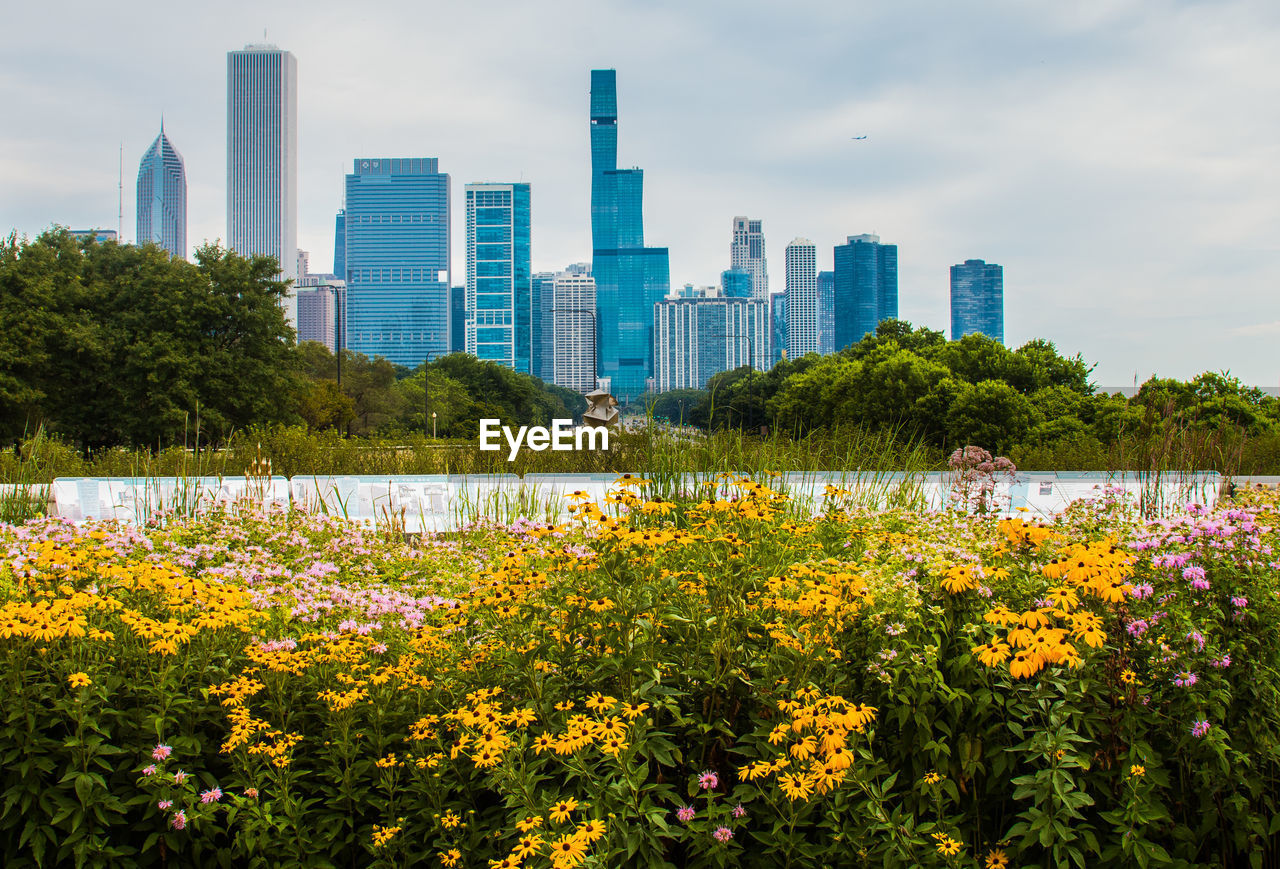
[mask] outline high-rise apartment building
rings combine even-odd
[[[729,269],[721,273],[721,286],[725,295],[729,297],[740,298],[753,298],[752,276],[749,272],[739,269]]]
[[[296,292],[298,311],[297,340],[321,343],[334,353],[343,345],[339,343],[339,330],[343,308],[345,287],[344,282],[333,275],[307,274],[299,277]]]
[[[674,292],[654,306],[655,364],[654,391],[661,392],[683,388],[703,388],[713,374],[747,365],[765,369],[771,326],[769,303],[763,299],[726,297],[714,288],[707,288],[704,295],[690,296]]]
[[[616,72],[612,70],[591,70],[590,121],[592,168],[591,204],[594,276],[597,296],[598,376],[609,381],[611,392],[624,402],[643,394],[653,376],[653,308],[669,291],[668,249],[644,246],[642,211],[643,169],[617,169],[617,117]]]
[[[175,257],[185,259],[187,253],[186,230],[187,207],[186,202],[187,189],[184,162],[165,134],[162,121],[159,135],[141,159],[136,186],[136,244],[155,243]]]
[[[898,318],[898,253],[896,245],[882,244],[878,235],[864,234],[848,237],[846,244],[835,247],[833,298],[834,322],[834,350],[838,351],[862,340],[865,335],[874,333],[881,320]]]
[[[1003,316],[1003,266],[978,260],[966,260],[963,264],[951,266],[950,272],[951,339],[956,340],[970,333],[980,333],[1001,343],[1004,341]]]
[[[465,186],[466,230],[467,351],[482,360],[493,361],[525,374],[531,374],[532,335],[530,187],[529,183],[478,183]]]
[[[438,172],[437,158],[359,158],[345,181],[342,263],[347,286],[346,347],[370,357],[381,356],[398,365],[414,368],[449,351],[450,223],[448,174]]]
[[[765,242],[762,230],[762,221],[739,216],[733,218],[733,235],[730,250],[731,269],[744,271],[751,275],[751,298],[767,299],[769,295],[765,250]]]
[[[295,278],[297,238],[297,66],[295,56],[272,45],[248,45],[244,50],[228,52],[227,147],[227,237],[229,247],[242,255],[267,255],[277,259],[283,279]],[[296,302],[291,293],[283,303],[288,321],[295,326],[297,321]]]
[[[771,333],[772,355],[772,361],[775,365],[787,356],[788,328],[787,330],[788,313],[787,296],[784,291],[771,292],[769,303],[772,328]]]
[[[834,291],[835,275],[833,271],[819,271],[817,275],[818,310],[818,353],[822,355],[829,355],[835,352]]]
[[[553,383],[585,394],[596,388],[596,288],[594,278],[588,273],[573,273],[566,271],[555,275],[553,281]]]
[[[536,272],[531,277],[531,343],[532,357],[531,361],[532,373],[547,383],[554,382],[555,372],[554,342],[555,328],[553,312],[555,272]]]
[[[816,258],[816,245],[808,239],[796,238],[786,246],[785,255],[787,310],[787,358],[797,359],[805,355],[818,352],[819,344],[819,315]]]

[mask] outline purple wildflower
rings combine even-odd
[[[201,803],[206,804],[216,802],[222,798],[223,794],[219,787],[214,787],[214,788],[201,792],[200,799]]]
[[[1207,735],[1212,726],[1206,720],[1202,720],[1196,722],[1191,729],[1191,734],[1198,738],[1202,738]]]
[[[713,837],[719,842],[723,843],[733,838],[733,833],[731,829],[725,826],[719,826],[713,833]]]
[[[1205,647],[1205,637],[1199,632],[1193,630],[1186,635],[1187,640],[1197,645],[1199,650],[1203,651]]]
[[[1134,637],[1139,637],[1148,629],[1149,625],[1145,620],[1139,619],[1130,623],[1126,629],[1129,634]]]
[[[1173,680],[1174,684],[1180,687],[1191,687],[1199,680],[1195,673],[1188,671],[1183,671]]]
[[[734,808],[731,813],[734,818],[740,818],[744,817],[747,813],[744,807],[739,802]]]
[[[703,771],[700,775],[698,781],[700,787],[704,790],[708,790],[716,788],[718,784],[718,777],[716,773],[712,771]]]
[[[1244,609],[1248,604],[1248,598],[1241,596],[1233,596],[1231,599],[1232,606],[1238,609]]]
[[[175,784],[181,784],[190,776],[183,771],[179,770],[174,775],[174,780]]]
[[[185,828],[187,822],[186,811],[180,810],[171,817],[170,824],[174,830],[181,830]]]
[[[1219,669],[1225,669],[1231,665],[1231,659],[1229,654],[1221,656],[1221,658],[1210,661],[1210,665]]]
[[[682,822],[687,823],[693,819],[697,811],[691,806],[682,806],[677,812],[677,818]]]
[[[165,744],[157,744],[152,753],[152,758],[157,761],[164,761],[172,752],[172,748]]]
[[[157,772],[157,767],[154,763],[142,769],[142,773],[147,776],[151,776]]]
[[[171,800],[158,800],[157,807],[162,811],[166,811],[171,808],[173,804]]]
[[[1153,595],[1154,589],[1152,585],[1148,583],[1143,583],[1133,587],[1130,591],[1131,596],[1141,599],[1145,599]]]

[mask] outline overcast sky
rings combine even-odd
[[[124,146],[124,238],[133,241],[136,170],[161,121],[187,164],[189,243],[225,238],[226,51],[267,39],[297,56],[299,76],[300,246],[310,251],[313,272],[332,265],[333,219],[353,157],[435,156],[452,179],[454,281],[464,280],[462,185],[475,181],[530,181],[533,186],[533,258],[536,271],[590,259],[588,94],[590,68],[618,69],[619,165],[644,168],[646,242],[669,247],[672,283],[712,284],[726,266],[733,216],[763,219],[771,289],[783,289],[785,245],[797,236],[817,242],[820,268],[832,268],[832,247],[851,234],[874,232],[900,248],[900,316],[916,324],[949,330],[949,266],[973,257],[1004,265],[1007,345],[1043,337],[1097,365],[1094,381],[1103,385],[1226,370],[1257,386],[1280,384],[1280,2],[1148,2],[1121,0],[942,2],[837,0],[628,2],[605,0],[434,2],[121,2],[7,5],[0,34],[0,229],[32,235],[51,225],[116,227],[118,148]]]

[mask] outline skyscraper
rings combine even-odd
[[[531,374],[532,335],[530,187],[528,183],[478,183],[465,186],[466,224],[467,351],[484,360],[494,361],[525,374]]]
[[[833,271],[819,271],[817,275],[818,315],[818,353],[822,355],[829,355],[835,352],[834,318],[834,284],[835,276]]]
[[[980,333],[999,342],[1004,343],[1003,316],[1003,266],[978,260],[966,260],[962,265],[953,265],[950,270],[951,330],[951,339],[956,340],[970,333]]]
[[[297,68],[295,56],[272,45],[249,45],[242,51],[228,52],[227,147],[227,235],[230,248],[243,255],[265,255],[277,258],[283,279],[295,278],[297,238]],[[283,302],[288,322],[297,325],[296,299],[291,295]]]
[[[450,306],[449,311],[450,336],[449,347],[449,353],[466,353],[466,286],[452,286],[449,291]]]
[[[344,282],[331,275],[312,274],[299,277],[296,293],[298,309],[297,341],[313,341],[323,344],[333,353],[339,348],[338,335],[344,291]]]
[[[733,236],[730,249],[731,269],[745,271],[751,275],[751,298],[767,299],[769,295],[764,236],[762,230],[762,221],[739,216],[733,218]]]
[[[662,392],[682,388],[703,388],[713,374],[747,365],[762,368],[766,367],[771,321],[768,300],[726,297],[714,288],[708,288],[698,295],[673,292],[654,307],[655,339],[655,391]]]
[[[787,294],[783,291],[771,292],[769,301],[771,322],[772,361],[775,365],[785,357],[787,352],[787,313]]]
[[[333,273],[342,279],[346,279],[345,250],[345,212],[340,209],[335,218],[335,241],[333,261]]]
[[[591,213],[592,217],[593,267],[597,296],[598,376],[609,381],[609,389],[623,402],[643,394],[653,373],[653,309],[669,290],[669,265],[667,248],[645,248],[642,215],[643,169],[617,169],[617,119],[616,74],[614,70],[591,70],[590,119],[592,167]]]
[[[449,351],[450,223],[448,174],[438,172],[437,158],[356,158],[353,170],[345,179],[344,258],[346,285],[345,347],[370,357],[381,356],[392,362],[412,368]]]
[[[818,352],[819,344],[819,315],[816,260],[816,245],[808,239],[796,238],[787,245],[785,252],[787,310],[787,358],[797,359],[805,355]]]
[[[838,351],[862,340],[867,333],[874,334],[879,321],[898,318],[897,246],[882,244],[878,235],[864,234],[848,237],[847,244],[836,246],[833,294],[834,324],[834,350]]]
[[[737,298],[753,298],[752,276],[749,272],[738,269],[729,269],[721,273],[721,286],[725,296]]]
[[[184,162],[165,134],[162,121],[160,133],[140,161],[136,190],[137,245],[154,242],[175,257],[185,258],[187,252],[186,241],[186,183]]]
[[[531,277],[531,366],[533,375],[538,377],[545,382],[554,382],[555,373],[554,366],[555,362],[554,347],[555,328],[553,315],[555,272],[536,272]]]
[[[596,388],[596,335],[594,323],[596,316],[596,291],[594,279],[590,274],[566,272],[555,275],[553,282],[553,383],[585,394]]]

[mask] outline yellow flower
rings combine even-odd
[[[948,569],[941,583],[944,589],[951,594],[958,594],[965,591],[976,589],[979,583],[969,568],[965,566],[954,566]]]
[[[587,849],[587,843],[575,834],[563,836],[551,843],[551,853],[554,867],[574,867],[584,859]]]
[[[943,780],[943,777],[935,771],[931,771],[924,776],[923,779],[924,784],[929,785],[936,784]]]
[[[544,843],[543,839],[538,834],[531,834],[520,837],[514,853],[520,859],[525,859],[538,853]]]
[[[650,704],[646,703],[628,703],[623,705],[622,714],[629,720],[633,720],[650,708]]]
[[[441,863],[446,867],[455,867],[461,859],[462,855],[458,849],[454,848],[440,854]]]
[[[93,683],[86,673],[80,672],[71,674],[68,678],[69,686],[74,689],[86,687]]]
[[[988,667],[994,667],[1003,663],[1009,656],[1011,650],[1008,644],[996,638],[990,643],[973,647],[971,652],[976,655],[981,663]]]
[[[592,843],[603,837],[605,830],[605,824],[601,821],[593,819],[582,822],[579,824],[575,835],[581,838],[587,842]]]
[[[1134,777],[1143,777],[1145,774],[1145,766],[1135,764],[1130,766],[1130,775]]]
[[[375,847],[381,847],[391,840],[395,835],[401,831],[401,826],[380,827],[374,824],[372,839]]]
[[[944,856],[953,856],[959,853],[963,846],[961,842],[953,839],[945,834],[936,833],[931,835],[936,841],[936,847],[938,853]]]
[[[985,859],[984,869],[1005,869],[1008,865],[1008,858],[1002,849],[991,849],[988,853]]]
[[[543,818],[535,816],[530,816],[516,823],[516,827],[520,832],[525,833],[529,832],[542,826]]]
[[[566,823],[569,819],[571,814],[579,805],[577,800],[573,798],[556,802],[549,812],[549,816],[552,821],[558,823]]]

